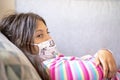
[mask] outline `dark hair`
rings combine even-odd
[[[45,70],[42,65],[39,61],[40,59],[37,57],[38,58],[32,57],[32,59],[27,55],[29,52],[29,55],[32,55],[32,52],[31,43],[35,43],[33,41],[33,37],[37,24],[37,22],[38,20],[43,21],[44,24],[46,25],[46,24],[43,18],[36,14],[32,13],[21,13],[19,14],[15,13],[17,14],[12,14],[8,16],[3,18],[0,23],[0,31],[13,43],[25,53],[25,54],[31,62],[38,72],[40,76],[43,80],[50,80],[50,78],[46,71]]]

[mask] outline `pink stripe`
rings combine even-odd
[[[99,74],[99,80],[103,79],[103,72],[101,67],[100,66],[98,70]]]
[[[65,61],[65,65],[66,69],[67,73],[66,71],[67,75],[67,79],[69,80],[73,80],[73,76],[72,73],[69,62],[67,61]]]
[[[50,68],[50,72],[51,80],[55,80],[55,67],[54,67],[56,63],[55,63],[51,65]]]
[[[51,63],[53,63],[50,67],[50,72],[51,80],[56,80],[55,73],[56,66],[55,68],[55,66],[58,60],[60,60],[60,57],[58,57]]]
[[[78,62],[81,64],[78,65],[80,65],[83,71],[84,79],[86,80],[90,80],[89,74],[86,68],[86,67],[82,61]]]
[[[118,71],[120,74],[120,69]]]
[[[73,56],[69,59],[71,60],[75,60],[75,57]]]
[[[96,65],[93,61],[94,67],[95,65],[98,72],[99,78],[99,80],[101,80],[103,79],[103,71],[101,66],[96,66]]]

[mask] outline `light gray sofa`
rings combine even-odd
[[[1,33],[0,34],[0,80],[41,80],[41,79],[36,71],[30,62],[22,52],[14,45]]]

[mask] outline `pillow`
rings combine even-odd
[[[0,80],[41,80],[41,79],[38,74],[37,72],[30,62],[27,58],[22,52],[23,51],[21,51],[14,45],[1,33],[0,34]]]

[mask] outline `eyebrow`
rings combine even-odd
[[[43,32],[44,31],[40,29],[35,32],[41,31],[39,32]],[[48,28],[46,28],[46,31],[48,31]]]
[[[37,30],[38,33],[38,31],[43,32],[43,30]]]

